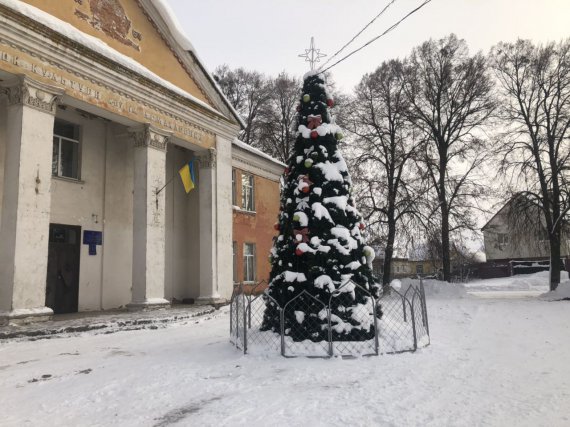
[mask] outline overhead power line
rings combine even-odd
[[[425,0],[424,2],[404,16],[404,17],[394,24],[387,29],[382,33],[368,42],[348,54],[334,63],[323,70],[318,71],[321,73],[324,73],[353,55],[387,34],[393,30],[401,23],[409,17],[418,11],[433,0]]]
[[[390,7],[396,0],[392,0],[367,24],[348,42],[340,49],[329,58],[320,68],[325,67],[329,62],[343,51],[347,47],[357,38],[371,25]]]

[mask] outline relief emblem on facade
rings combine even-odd
[[[118,41],[123,44],[140,51],[139,43],[142,39],[141,33],[132,28],[132,24],[119,0],[75,0],[76,6],[74,15],[87,22],[95,29],[103,32],[108,36]]]

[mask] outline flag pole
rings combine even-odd
[[[174,180],[175,176],[176,175],[173,175],[168,182],[165,183],[163,187],[162,187],[158,190],[157,190],[155,194],[157,197],[159,193],[169,184]]]
[[[158,196],[162,190],[168,186],[174,179],[176,175],[176,172],[162,187],[155,192],[155,196]],[[180,167],[185,167],[183,166],[190,162],[188,161],[187,161]],[[189,161],[193,161],[196,159],[194,158],[193,158]],[[157,203],[158,205],[158,201],[157,199]]]

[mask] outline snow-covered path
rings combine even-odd
[[[419,426],[570,426],[570,307],[568,302],[547,302],[534,299],[471,298],[428,299],[432,345],[416,353],[349,360],[285,359],[275,355],[263,357],[243,356],[229,344],[227,310],[218,313],[213,319],[160,329],[63,338],[32,342],[13,342],[0,345],[0,400],[3,409],[0,425],[88,425],[155,426],[180,425],[203,426],[292,426],[346,425]]]

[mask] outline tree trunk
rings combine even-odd
[[[442,254],[443,280],[447,282],[451,282],[450,254],[449,226],[449,214],[446,203],[442,203],[441,212],[442,216],[441,221]]]
[[[447,152],[440,149],[439,156],[440,156],[439,175],[439,198],[441,213],[441,234],[442,254],[443,280],[447,282],[451,282],[450,253],[449,228],[449,208],[446,196],[446,185],[445,187],[446,180],[445,173],[447,169]],[[441,140],[440,147],[446,147],[445,143]]]
[[[391,267],[393,255],[393,250],[395,238],[395,221],[391,220],[392,221],[388,221],[388,238],[385,253],[384,261],[382,282],[384,294],[390,291],[389,286],[391,279]]]
[[[550,238],[550,283],[549,285],[550,291],[554,291],[558,286],[560,282],[560,274],[561,268],[560,253],[561,255],[560,246],[560,234],[558,230],[555,230],[554,234]]]

